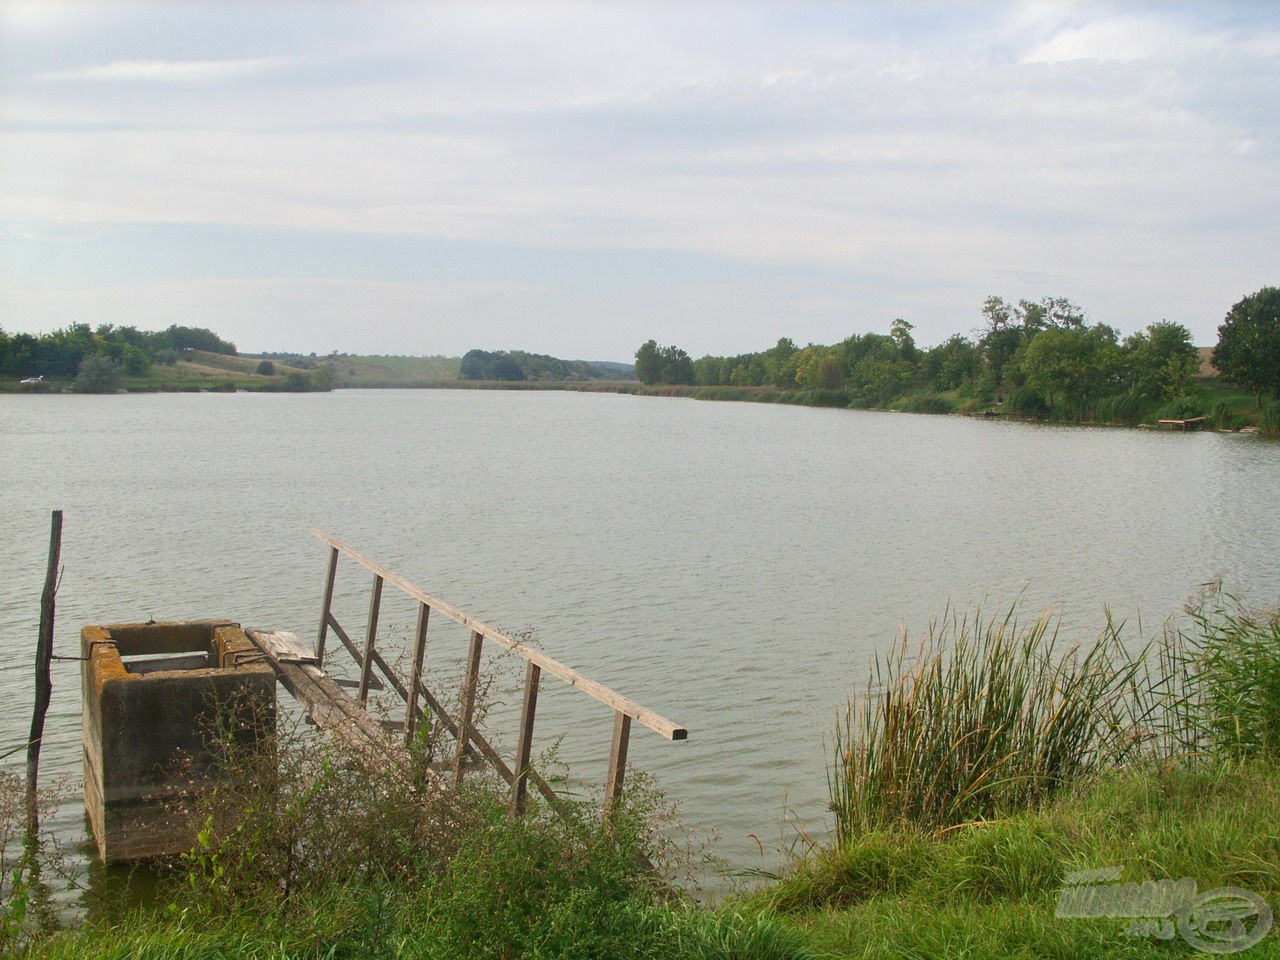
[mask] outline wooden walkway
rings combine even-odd
[[[622,795],[631,727],[635,722],[672,741],[687,739],[687,729],[433,596],[334,537],[316,529],[313,534],[330,547],[320,625],[314,651],[289,632],[247,630],[247,634],[264,653],[287,690],[306,707],[315,723],[365,756],[371,763],[408,769],[410,745],[425,714],[424,704],[457,744],[449,766],[455,782],[462,782],[468,759],[478,753],[510,784],[512,812],[524,811],[529,783],[552,803],[559,798],[531,763],[534,724],[542,673],[549,674],[609,708],[612,714],[613,732],[605,788],[605,803],[612,803]],[[515,753],[509,762],[476,727],[475,712],[483,650],[486,640],[525,660],[525,674]],[[456,717],[424,683],[428,630],[433,613],[465,626],[471,633]],[[417,601],[417,616],[409,677],[399,677],[377,648],[377,631],[384,587],[389,585]],[[374,575],[363,641],[357,643],[332,612],[334,589],[341,556]],[[399,737],[390,736],[386,724],[376,719],[366,710],[369,692],[391,687],[404,705],[403,719],[392,724]],[[360,679],[351,682],[332,679],[323,669],[330,632],[356,663]],[[346,694],[343,684],[354,686],[355,697]]]

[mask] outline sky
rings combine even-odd
[[[0,329],[40,333],[73,323],[207,326],[248,352],[274,351],[460,355],[469,349],[519,349],[569,358],[626,361],[650,337],[700,355],[764,350],[785,335],[798,343],[833,343],[907,319],[922,346],[979,328],[983,299],[1065,297],[1125,335],[1164,319],[1184,324],[1207,347],[1233,302],[1280,279],[1280,3],[1034,3],[456,2],[0,2]]]

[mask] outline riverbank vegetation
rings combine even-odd
[[[904,643],[882,658],[837,724],[831,788],[838,838],[748,901],[754,909],[787,917],[811,948],[841,957],[1146,957],[1191,952],[1154,936],[1155,924],[1135,925],[1135,914],[1060,915],[1055,909],[1070,872],[1110,869],[1127,883],[1191,880],[1201,891],[1225,887],[1247,890],[1273,905],[1280,894],[1280,841],[1271,811],[1280,800],[1280,620],[1213,590],[1158,638],[1137,646],[1124,642],[1121,627],[1109,623],[1093,645],[1064,646],[1045,617],[1019,625],[1015,611],[1002,616],[950,614],[935,623],[919,646]],[[1274,935],[1246,956],[1280,956]]]
[[[317,362],[276,363],[266,358],[239,356],[236,346],[207,329],[173,325],[163,331],[151,332],[105,324],[95,329],[84,323],[41,335],[21,333],[9,335],[0,329],[0,390],[32,392],[69,391],[87,393],[170,391],[229,391],[242,390],[295,392],[332,389],[336,379],[331,365]]]
[[[1141,890],[1236,888],[1273,905],[1280,894],[1280,843],[1273,817],[1280,800],[1280,619],[1212,589],[1182,618],[1145,643],[1109,622],[1094,643],[1067,645],[1050,618],[948,611],[917,643],[904,640],[878,661],[837,722],[830,786],[837,833],[778,876],[715,907],[699,906],[671,879],[689,864],[664,828],[669,816],[660,795],[645,784],[606,816],[596,800],[573,800],[560,810],[538,805],[523,820],[508,816],[505,789],[480,771],[460,790],[436,788],[426,767],[406,779],[373,770],[331,748],[301,747],[288,738],[257,755],[228,758],[230,778],[202,809],[197,847],[171,866],[146,904],[97,902],[80,924],[54,931],[16,915],[14,878],[8,875],[3,930],[11,953],[36,958],[503,958],[926,958],[1147,958],[1196,955],[1190,944],[1163,935],[1197,929],[1220,946],[1259,929],[1260,913],[1195,928],[1185,910],[1163,926],[1149,919],[1063,910],[1063,889],[1079,871],[1102,871]],[[1272,934],[1243,956],[1280,957],[1280,939]]]
[[[648,341],[636,351],[636,370],[643,390],[708,398],[937,413],[982,413],[1052,421],[1132,424],[1203,418],[1214,428],[1231,430],[1252,426],[1270,434],[1280,433],[1280,290],[1269,286],[1235,303],[1219,328],[1219,345],[1204,358],[1184,326],[1161,321],[1123,339],[1107,324],[1090,324],[1081,308],[1060,297],[1012,303],[993,295],[981,306],[982,326],[972,337],[958,334],[931,348],[917,347],[910,322],[894,319],[887,333],[856,334],[837,344],[798,346],[787,337],[768,350],[728,357],[707,355],[694,360],[680,347]]]

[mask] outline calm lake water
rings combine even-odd
[[[697,834],[718,836],[715,849],[734,869],[775,868],[798,834],[826,832],[826,751],[837,710],[902,624],[915,636],[950,604],[1000,609],[1019,599],[1028,616],[1057,604],[1070,639],[1093,636],[1108,609],[1149,634],[1214,576],[1254,604],[1280,601],[1280,444],[1243,436],[1033,426],[964,419],[596,394],[442,391],[347,391],[317,395],[0,396],[0,540],[0,692],[5,702],[0,753],[22,746],[30,719],[32,657],[52,508],[66,513],[56,648],[75,655],[81,625],[129,620],[231,617],[245,624],[315,636],[327,549],[308,532],[321,527],[471,614],[509,631],[527,631],[545,651],[691,729],[689,741],[675,744],[636,727],[630,758],[658,779]],[[547,678],[534,750],[552,748],[573,774],[569,787],[586,792],[604,777],[611,723],[610,711]],[[80,776],[78,664],[57,663],[42,771],[47,778]],[[341,619],[360,637],[371,579],[350,564],[340,568],[336,605]],[[514,668],[499,661],[491,721],[505,743],[514,739]],[[451,684],[464,638],[440,630],[429,653],[434,682]],[[387,594],[380,634],[389,649],[408,641],[414,608]],[[85,835],[80,803],[71,799],[54,824],[69,844]]]

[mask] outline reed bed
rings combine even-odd
[[[1030,623],[1018,622],[1016,605],[1003,615],[949,610],[914,648],[904,633],[888,655],[877,657],[864,690],[851,700],[836,728],[836,758],[830,784],[839,840],[904,822],[937,831],[1036,804],[1088,772],[1125,763],[1144,750],[1157,733],[1166,697],[1148,668],[1150,648],[1128,651],[1111,619],[1095,642],[1086,648],[1059,644],[1058,619],[1044,614]]]
[[[888,654],[876,658],[865,686],[850,701],[836,725],[836,759],[829,776],[839,842],[903,824],[939,833],[968,822],[997,818],[1042,803],[1064,787],[1093,774],[1145,761],[1188,768],[1223,760],[1280,760],[1280,612],[1251,609],[1213,582],[1188,607],[1184,619],[1167,622],[1157,638],[1130,645],[1110,617],[1092,644],[1061,644],[1058,618],[1045,613],[1029,623],[1019,621],[1016,604],[1001,616],[949,610],[914,647],[904,634]]]

